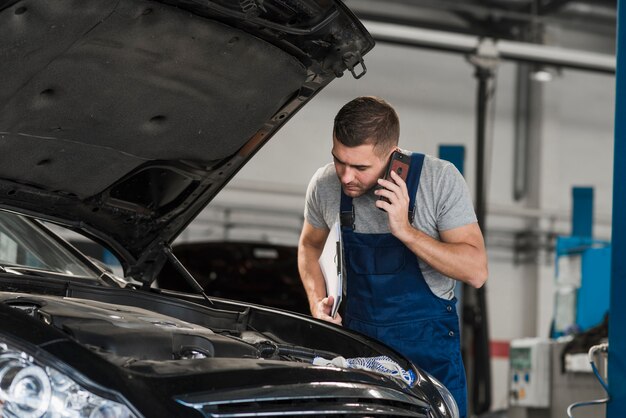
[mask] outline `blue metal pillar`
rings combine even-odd
[[[572,187],[573,201],[572,228],[571,236],[593,238],[593,211],[594,191],[592,187]]]
[[[615,125],[613,197],[612,220],[612,251],[610,308],[609,323],[609,353],[608,374],[610,398],[607,408],[607,418],[626,418],[626,328],[625,324],[626,318],[626,261],[626,123],[626,0],[618,0],[617,50]]]
[[[439,145],[439,158],[453,163],[463,176],[464,173],[465,147],[461,145]]]

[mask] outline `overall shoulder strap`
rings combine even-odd
[[[416,203],[416,197],[419,186],[425,155],[420,153],[411,153],[411,163],[407,180],[407,189],[409,193],[410,198],[409,209],[409,221],[412,223],[414,219]]]
[[[348,196],[344,193],[342,188],[340,188],[341,199],[340,202],[340,224],[342,229],[347,228],[350,230],[354,230],[355,215],[354,208],[352,202],[352,198]]]

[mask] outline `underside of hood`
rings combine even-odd
[[[161,2],[141,0],[110,0],[0,1],[0,205],[61,223],[81,231],[104,243],[121,259],[127,274],[149,283],[164,260],[162,252],[254,153],[307,101],[343,71],[364,72],[362,56],[374,46],[370,36],[342,4],[324,1]]]

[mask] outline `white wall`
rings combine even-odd
[[[474,82],[472,78],[472,69],[457,56],[382,45],[377,45],[366,58],[367,74],[361,80],[354,80],[349,73],[334,82],[288,123],[240,174],[241,179],[257,179],[262,175],[270,181],[298,185],[307,184],[310,175],[322,164],[330,161],[332,126],[334,116],[341,106],[353,98],[362,95],[375,95],[382,96],[396,107],[401,120],[401,146],[434,154],[439,143],[456,143],[470,145],[473,141]],[[295,169],[286,175],[282,171],[266,169],[281,164]],[[468,161],[473,161],[473,154],[468,156]],[[432,74],[442,74],[433,78]]]
[[[474,190],[475,153],[474,138],[475,83],[472,67],[459,55],[380,44],[364,58],[369,72],[360,80],[355,80],[348,74],[335,81],[289,122],[253,159],[214,203],[221,205],[239,205],[286,209],[288,214],[282,213],[270,221],[292,228],[273,233],[268,229],[233,231],[233,237],[256,233],[264,239],[295,243],[301,218],[303,194],[310,177],[318,167],[330,161],[332,121],[335,114],[344,103],[359,95],[380,95],[397,108],[401,121],[401,147],[436,155],[439,144],[458,144],[466,146],[465,171],[470,190]],[[613,113],[614,79],[609,76],[567,71],[544,87],[543,121],[539,146],[532,159],[533,168],[540,177],[537,202],[531,205],[526,199],[516,204],[512,197],[515,64],[502,62],[497,75],[497,95],[493,140],[489,150],[488,207],[521,210],[534,209],[560,215],[562,220],[555,223],[545,219],[538,221],[540,228],[556,228],[569,234],[569,212],[571,205],[571,187],[576,185],[593,186],[595,190],[595,210],[605,222],[603,227],[595,227],[598,233],[608,239],[612,188]],[[488,284],[488,300],[491,340],[506,340],[547,334],[552,313],[552,284],[554,267],[550,258],[537,265],[513,265],[511,250],[491,246],[488,239],[490,258],[490,276]],[[493,388],[494,409],[505,407],[507,400],[507,359],[494,359]],[[504,216],[492,209],[486,223],[488,229],[520,229],[529,224],[529,220],[519,216]],[[198,232],[215,236],[215,228],[207,220],[222,216],[208,211],[198,221],[201,226],[183,235],[180,239],[199,239]],[[254,193],[237,187],[269,188],[281,193]]]

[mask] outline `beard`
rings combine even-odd
[[[360,197],[373,188],[360,183],[351,183],[349,184],[341,184],[342,189],[344,193],[348,196],[352,198]]]

